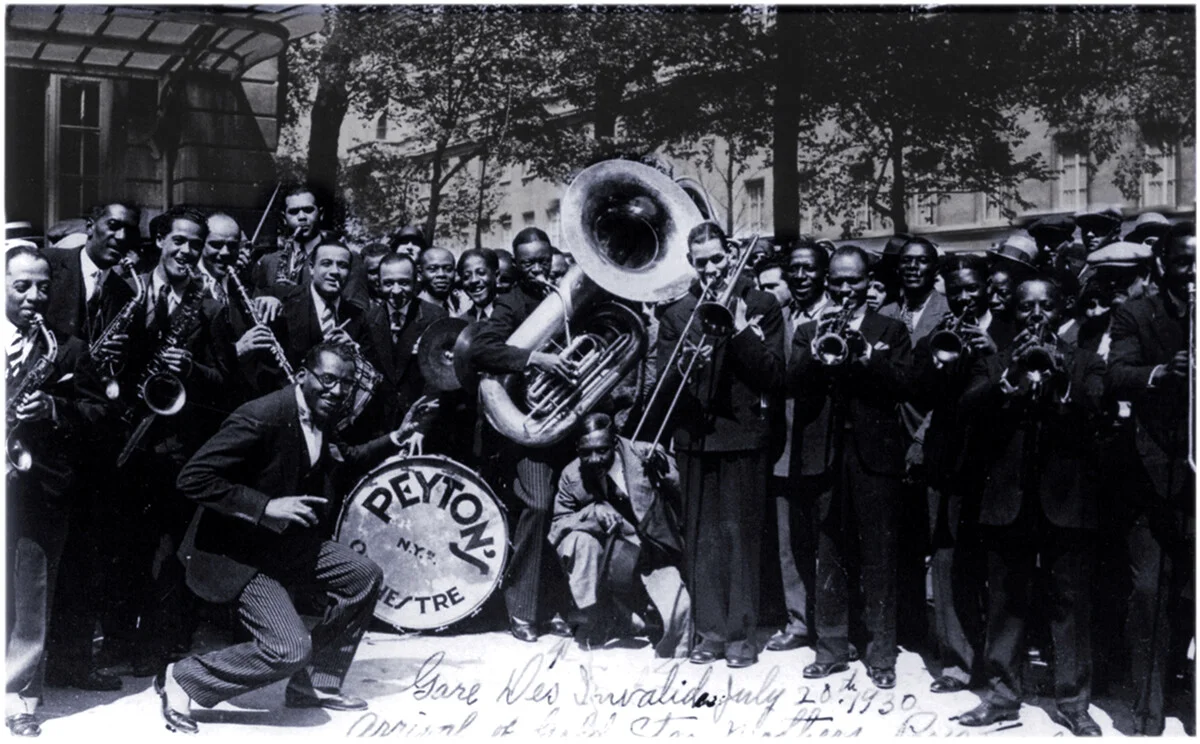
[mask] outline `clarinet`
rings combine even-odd
[[[236,271],[231,269],[229,274],[236,292],[256,326],[262,326],[269,329],[271,339],[270,352],[291,384],[297,383],[297,377],[286,355],[285,351],[277,338],[258,313],[255,305],[238,276]]]

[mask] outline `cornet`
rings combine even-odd
[[[831,317],[818,321],[817,333],[811,344],[811,353],[823,366],[841,366],[853,358],[860,356],[865,350],[865,340],[860,332],[850,328],[850,323],[857,308],[848,298]]]
[[[964,353],[969,353],[970,347],[965,341],[962,334],[963,327],[978,322],[972,317],[969,309],[965,309],[961,314],[948,316],[941,327],[930,335],[930,346],[934,359],[942,365],[952,364],[962,357]]]
[[[1023,376],[1029,383],[1034,397],[1038,397],[1047,389],[1047,385],[1056,368],[1055,355],[1055,337],[1046,320],[1040,320],[1030,327],[1031,333],[1038,339],[1038,343],[1013,359],[1017,373]]]

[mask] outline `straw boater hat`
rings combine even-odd
[[[1138,216],[1133,228],[1122,239],[1131,243],[1142,243],[1149,238],[1158,239],[1165,235],[1170,228],[1170,221],[1161,214],[1154,212],[1146,212]]]
[[[1015,262],[1031,269],[1036,269],[1034,262],[1037,255],[1037,246],[1033,239],[1027,235],[1016,233],[1005,238],[999,245],[987,251],[990,256]]]

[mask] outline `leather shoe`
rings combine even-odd
[[[896,675],[894,667],[869,667],[867,669],[868,675],[877,688],[882,689],[891,689],[895,687],[896,683]]]
[[[21,713],[6,717],[6,723],[12,735],[24,737],[35,737],[40,735],[41,731],[40,726],[35,716],[29,713]]]
[[[844,662],[814,662],[804,667],[803,672],[804,677],[810,679],[824,678],[833,674],[848,671],[849,667],[848,663]]]
[[[745,668],[756,664],[758,660],[756,656],[752,655],[745,656],[735,655],[737,656],[726,655],[727,667],[734,669]]]
[[[941,675],[930,684],[930,691],[934,693],[950,693],[962,691],[967,688],[967,684],[959,679],[945,675]]]
[[[154,676],[153,687],[160,699],[162,716],[169,731],[190,734],[198,733],[198,726],[195,720],[186,712],[176,710],[170,706],[165,688],[167,668],[165,667]]]
[[[958,723],[965,726],[974,727],[988,726],[994,723],[1004,721],[1016,721],[1019,717],[1019,708],[1013,708],[995,705],[985,702],[975,708],[957,716]]]
[[[1098,724],[1089,714],[1086,710],[1073,711],[1056,708],[1051,714],[1051,720],[1069,729],[1073,735],[1078,737],[1101,736],[1102,732]]]
[[[289,708],[320,708],[339,711],[355,711],[366,710],[368,706],[367,702],[361,698],[341,693],[326,693],[318,691],[313,694],[298,693],[288,690],[285,694],[285,706]]]
[[[797,634],[784,632],[771,637],[765,646],[766,650],[775,651],[784,651],[793,650],[801,647],[807,645],[807,640],[804,636]]]
[[[117,676],[103,673],[95,668],[84,674],[72,674],[56,675],[50,678],[47,682],[50,686],[62,688],[74,688],[92,691],[117,691],[122,689],[122,680]]]
[[[710,664],[723,657],[725,653],[723,646],[709,642],[701,641],[693,650],[689,656],[689,661],[694,664]]]
[[[547,627],[549,634],[560,637],[573,638],[573,633],[568,623],[562,617],[556,617],[550,620]]]
[[[516,618],[510,618],[510,629],[511,633],[516,639],[527,642],[536,642],[539,636],[533,624],[527,622]]]

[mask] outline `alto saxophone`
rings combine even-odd
[[[8,389],[6,417],[7,429],[6,449],[7,461],[7,472],[11,475],[13,471],[26,472],[32,467],[33,459],[32,454],[18,435],[20,424],[16,414],[17,410],[29,401],[34,394],[42,388],[54,372],[58,346],[57,341],[54,336],[45,325],[43,316],[39,312],[31,319],[30,330],[41,335],[45,343],[45,353],[39,357],[17,383]]]
[[[296,285],[300,283],[300,277],[303,269],[304,261],[298,241],[298,235],[303,228],[298,226],[291,235],[284,239],[279,262],[276,273],[275,284],[285,284]]]
[[[105,394],[111,400],[116,400],[120,395],[120,386],[118,380],[120,360],[118,356],[107,351],[104,347],[117,335],[126,334],[132,323],[146,291],[144,283],[135,271],[136,257],[129,255],[122,259],[118,265],[125,270],[135,284],[135,296],[125,304],[100,335],[89,347],[89,358],[98,370],[100,379],[105,383]]]

